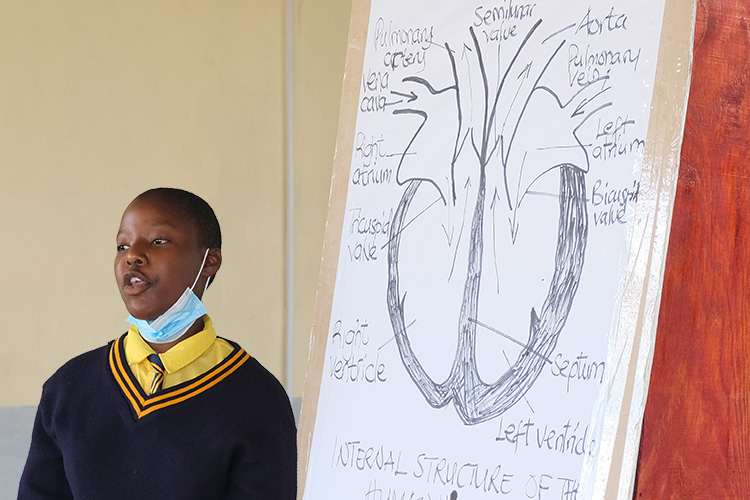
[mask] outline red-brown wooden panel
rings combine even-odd
[[[692,78],[658,328],[652,374],[645,414],[635,499],[750,499],[750,286],[750,56],[750,0],[698,0]]]

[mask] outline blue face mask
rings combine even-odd
[[[192,325],[198,319],[207,313],[205,307],[193,291],[203,269],[208,253],[208,248],[193,286],[186,289],[177,301],[164,313],[155,319],[150,321],[134,318],[131,314],[126,321],[136,326],[141,336],[148,342],[159,344],[169,343],[181,337]],[[209,280],[205,283],[208,288]]]

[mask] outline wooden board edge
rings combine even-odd
[[[650,376],[669,236],[677,181],[689,90],[696,7],[696,1],[666,0],[652,102],[641,181],[641,195],[635,218],[646,217],[644,237],[652,242],[645,253],[638,244],[632,244],[629,250],[628,261],[633,263],[633,275],[626,286],[623,307],[637,312],[634,336],[614,447],[604,496],[605,500],[630,500],[633,494],[642,422]]]
[[[323,251],[310,340],[310,346],[297,439],[298,451],[298,500],[303,499],[324,365],[326,343],[331,314],[345,212],[356,124],[361,81],[370,12],[370,0],[355,0],[352,6],[336,143],[334,157]]]

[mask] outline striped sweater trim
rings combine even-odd
[[[234,343],[235,350],[215,366],[202,375],[178,385],[161,391],[152,395],[146,395],[127,364],[124,351],[124,342],[125,334],[112,343],[109,354],[109,365],[117,383],[134,410],[137,419],[156,411],[192,398],[206,391],[234,372],[250,358],[249,354]]]

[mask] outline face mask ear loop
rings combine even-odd
[[[192,286],[191,285],[191,290],[193,290],[199,279],[204,267],[209,251],[208,247],[207,249],[203,259],[200,269]],[[208,284],[208,278],[207,281],[206,288],[207,290]],[[205,294],[205,290],[204,288],[204,292]]]

